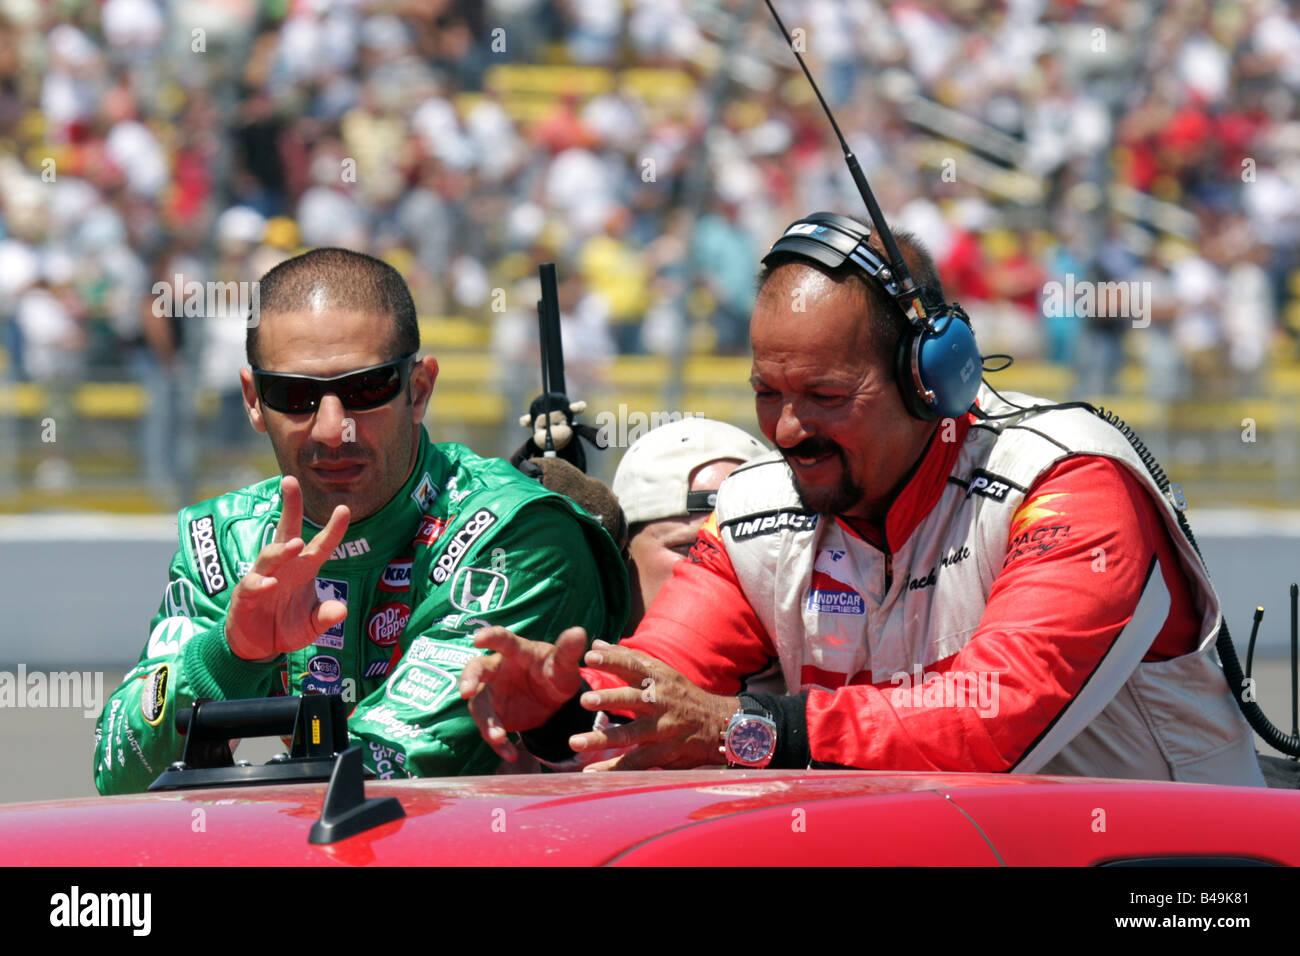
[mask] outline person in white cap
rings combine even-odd
[[[659,426],[637,439],[622,457],[613,480],[613,490],[620,503],[629,526],[628,563],[631,609],[624,637],[633,633],[663,584],[671,577],[674,565],[686,557],[706,516],[713,510],[719,485],[736,467],[768,451],[760,441],[738,427],[719,421],[693,417]]]

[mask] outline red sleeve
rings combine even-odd
[[[716,515],[711,515],[702,526],[687,560],[679,561],[634,634],[620,645],[645,652],[674,668],[698,686],[713,693],[731,695],[739,692],[745,679],[766,669],[775,657],[771,641],[745,597],[717,530]],[[583,676],[594,689],[621,685],[620,681],[604,673],[583,668]]]
[[[995,581],[977,632],[959,653],[927,666],[919,692],[891,682],[809,692],[805,714],[812,761],[853,767],[910,770],[1001,771],[1011,769],[1076,700],[1091,675],[1118,640],[1140,640],[1136,628],[1128,628],[1157,557],[1170,598],[1170,612],[1153,644],[1148,631],[1147,659],[1161,659],[1192,651],[1197,641],[1199,615],[1170,537],[1143,482],[1112,459],[1079,456],[1060,462],[1030,489],[1012,522],[1003,569]],[[963,694],[944,695],[942,674],[962,675]],[[1089,694],[1109,693],[1093,684]],[[1087,706],[1105,706],[1089,698]]]

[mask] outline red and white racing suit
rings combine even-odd
[[[779,454],[742,465],[721,487],[715,512],[703,528],[688,561],[681,561],[633,637],[622,643],[656,657],[712,693],[737,695],[750,677],[778,665],[793,696],[758,695],[779,718],[777,766],[847,766],[872,769],[1035,772],[1263,785],[1247,725],[1211,652],[1220,621],[1220,606],[1202,562],[1176,527],[1175,513],[1122,434],[1086,410],[1063,408],[987,423],[968,416],[944,422],[882,526],[805,512]],[[992,414],[1014,410],[982,388],[978,405]],[[1019,405],[1047,404],[1026,396],[1011,396]],[[611,681],[586,671],[594,687]]]

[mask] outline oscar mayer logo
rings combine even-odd
[[[865,611],[863,596],[842,579],[847,576],[846,562],[846,551],[839,549],[824,549],[819,552],[815,563],[807,605],[807,609],[822,613],[863,615]]]

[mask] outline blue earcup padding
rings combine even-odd
[[[982,362],[969,321],[955,303],[949,310],[934,319],[934,329],[911,323],[900,339],[895,366],[904,403],[913,415],[926,421],[962,416],[972,407],[981,379]]]

